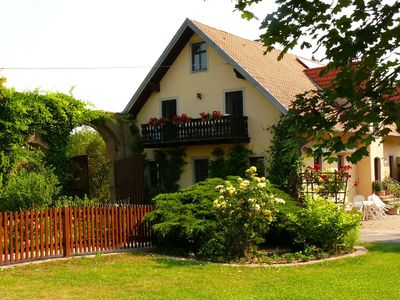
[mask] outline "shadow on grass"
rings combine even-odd
[[[152,260],[158,264],[157,268],[163,268],[167,269],[185,267],[196,267],[199,269],[201,269],[209,263],[200,261],[188,260],[180,258],[170,257],[154,257]]]
[[[387,243],[364,243],[363,246],[364,246],[371,252],[375,252],[390,253],[399,253],[400,255],[400,243],[389,243],[385,242]]]

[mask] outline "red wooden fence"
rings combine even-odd
[[[124,249],[149,247],[153,245],[153,233],[149,223],[143,219],[145,215],[153,210],[153,206],[145,205],[130,205],[132,206],[106,207],[69,208],[54,208],[43,210],[33,210],[14,212],[0,212],[0,265],[58,257],[67,257],[71,255],[76,255]]]

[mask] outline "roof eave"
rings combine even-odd
[[[179,39],[188,26],[189,19],[186,19],[174,36],[154,65],[149,72],[129,102],[124,109],[122,113],[128,114],[131,110],[137,100],[156,73],[158,69],[162,66],[167,56],[177,43]]]

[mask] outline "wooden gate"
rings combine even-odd
[[[72,196],[77,196],[81,198],[85,196],[85,195],[89,195],[89,182],[88,159],[88,155],[82,155],[80,156],[75,156],[70,159],[69,176],[66,187],[67,193]]]
[[[116,200],[122,200],[127,201],[132,204],[138,204],[145,203],[144,194],[144,156],[135,156],[128,158],[122,159],[115,162],[115,188]]]

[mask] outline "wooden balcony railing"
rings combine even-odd
[[[168,122],[164,126],[160,124],[154,125],[145,124],[141,125],[142,129],[142,136],[145,148],[154,148],[186,145],[203,144],[226,143],[249,142],[247,118],[246,116],[223,116],[221,120],[204,121],[200,118],[194,119],[189,123],[182,123],[178,125]]]

